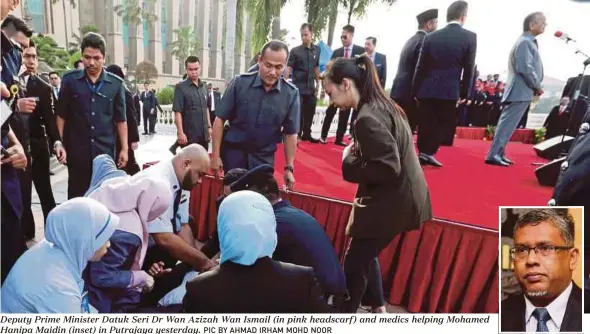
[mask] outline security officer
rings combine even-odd
[[[230,84],[216,109],[216,117],[213,127],[212,138],[213,142],[212,161],[212,169],[217,173],[222,168],[226,171],[236,168],[244,168],[249,170],[263,164],[274,166],[274,157],[278,143],[284,133],[285,157],[285,182],[288,188],[292,188],[295,182],[293,165],[297,146],[297,135],[299,131],[300,109],[300,100],[299,93],[296,87],[281,77],[286,65],[288,54],[288,48],[286,44],[280,41],[270,41],[263,47],[258,61],[259,71],[238,75]],[[223,135],[225,120],[229,121],[229,130]]]
[[[590,108],[585,116],[577,137],[566,159],[561,166],[561,172],[554,190],[553,197],[547,205],[554,206],[584,206],[584,221],[589,222],[590,216],[590,180]],[[584,269],[586,273],[590,273],[590,257],[586,255]],[[585,228],[584,235],[585,240],[590,240],[590,228]],[[585,252],[590,251],[590,243],[586,241]]]
[[[128,158],[128,132],[126,119],[125,94],[122,79],[110,73],[103,69],[105,58],[105,41],[103,37],[95,33],[88,33],[83,39],[81,45],[82,56],[85,69],[68,72],[63,77],[58,106],[56,113],[58,129],[68,154],[67,164],[69,176],[68,183],[68,199],[83,196],[90,184],[93,158],[101,154],[106,154],[116,160],[118,154],[118,168],[125,168]],[[118,138],[121,149],[116,153],[115,142]]]

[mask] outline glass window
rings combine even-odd
[[[26,3],[29,16],[31,20],[29,23],[32,27],[36,33],[45,33],[45,0],[28,0]]]

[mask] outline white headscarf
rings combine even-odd
[[[1,311],[11,313],[82,313],[82,297],[84,285],[82,274],[84,270],[96,251],[104,245],[114,232],[118,225],[119,219],[108,211],[106,207],[94,200],[87,198],[76,198],[66,202],[52,210],[47,218],[45,238],[31,249],[23,254],[12,269],[2,287]]]
[[[276,221],[271,203],[263,195],[246,190],[231,194],[221,203],[218,216],[218,226],[221,255],[220,264],[228,261],[247,266],[254,264],[259,259],[265,257],[272,257],[277,244]]]

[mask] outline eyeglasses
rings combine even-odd
[[[557,251],[564,250],[568,250],[574,247],[566,246],[542,245],[534,247],[526,247],[524,246],[514,247],[510,249],[510,253],[513,260],[519,260],[521,261],[526,259],[529,255],[531,250],[534,250],[535,254],[544,257],[552,257]]]

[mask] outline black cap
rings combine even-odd
[[[425,11],[417,15],[417,20],[419,24],[423,24],[426,23],[431,20],[439,18],[438,17],[438,9],[431,9],[426,11]]]
[[[234,192],[248,189],[250,185],[258,183],[262,180],[266,180],[273,177],[274,172],[274,168],[268,164],[264,164],[256,167],[241,177],[230,186],[232,192]]]
[[[224,175],[223,180],[223,185],[226,186],[230,185],[235,182],[243,176],[247,174],[248,170],[241,168],[235,168],[230,170]]]

